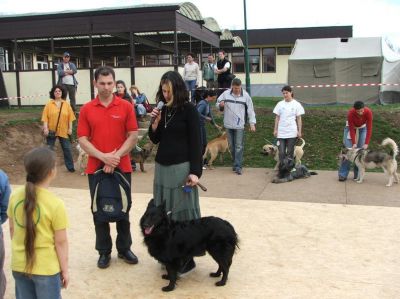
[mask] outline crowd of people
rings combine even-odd
[[[186,221],[201,218],[198,185],[204,167],[203,156],[207,142],[205,123],[209,122],[220,130],[213,117],[210,104],[215,101],[215,105],[223,114],[223,126],[227,134],[230,151],[232,155],[232,170],[238,175],[243,174],[243,160],[245,125],[249,125],[250,132],[256,132],[256,117],[251,96],[243,89],[241,80],[232,76],[231,65],[222,49],[218,53],[219,59],[215,64],[211,54],[203,67],[203,77],[206,81],[208,89],[197,104],[193,103],[193,90],[198,83],[198,65],[193,60],[193,54],[188,54],[183,77],[177,72],[169,71],[162,75],[158,87],[156,108],[152,108],[148,136],[153,143],[158,145],[155,161],[153,188],[154,203],[158,206],[163,205],[173,221]],[[67,236],[68,218],[63,201],[48,189],[57,172],[54,145],[58,137],[64,154],[64,162],[68,171],[74,172],[70,139],[76,108],[70,85],[75,86],[76,67],[68,61],[70,56],[66,51],[64,55],[64,67],[59,66],[59,83],[50,90],[50,100],[44,108],[42,117],[43,129],[48,147],[35,148],[25,155],[26,183],[11,194],[7,175],[0,170],[0,223],[9,219],[11,241],[11,268],[15,283],[16,298],[60,298],[61,287],[68,287],[68,240]],[[137,86],[131,85],[129,93],[125,83],[116,79],[114,69],[105,66],[97,69],[94,74],[94,84],[98,92],[96,97],[81,107],[77,128],[77,135],[80,146],[89,156],[86,172],[88,176],[88,185],[92,202],[96,202],[98,194],[96,179],[97,173],[111,174],[119,170],[130,189],[132,167],[129,154],[138,142],[138,127],[137,118],[142,118],[149,111],[146,105],[147,99]],[[274,135],[277,139],[280,160],[292,159],[296,140],[302,136],[302,116],[305,112],[301,104],[295,100],[291,86],[284,86],[282,90],[283,98],[272,111],[275,115]],[[360,102],[356,102],[349,112],[343,138],[347,147],[367,147],[371,136],[372,128],[372,112]],[[92,205],[95,234],[95,248],[99,254],[97,266],[102,269],[109,268],[113,243],[110,234],[110,221],[97,218]],[[129,215],[130,203],[123,214],[116,222],[117,231],[116,246],[118,257],[130,264],[138,264],[138,258],[131,250],[132,240]],[[5,289],[3,232],[0,225],[0,299],[4,295]],[[181,267],[180,274],[188,273],[197,266],[191,258]],[[342,164],[339,173],[339,181],[345,181],[351,164]],[[67,92],[70,96],[70,104],[66,100]],[[224,90],[213,89],[218,86]]]

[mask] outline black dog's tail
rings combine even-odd
[[[313,171],[310,171],[309,174],[312,175],[318,175],[318,173]]]

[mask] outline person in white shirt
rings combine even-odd
[[[285,158],[293,159],[294,153],[294,149],[297,139],[302,137],[302,120],[301,116],[305,113],[304,109],[300,103],[293,98],[293,92],[291,86],[284,86],[282,89],[284,99],[279,102],[274,108],[273,112],[276,116],[275,119],[274,136],[278,138],[279,158],[280,161],[284,161]]]
[[[195,90],[198,85],[199,75],[200,69],[199,71],[199,66],[194,60],[194,56],[192,53],[188,53],[186,57],[187,61],[188,62],[184,65],[183,76],[187,90],[190,92],[191,96],[191,100],[193,103],[195,102],[194,95]]]

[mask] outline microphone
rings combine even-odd
[[[163,101],[159,101],[156,107],[160,112],[161,114],[161,111],[164,105],[165,105]],[[151,126],[154,122],[156,118],[157,117],[152,117],[150,122]]]

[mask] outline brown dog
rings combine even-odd
[[[87,166],[88,160],[88,154],[80,147],[79,142],[76,146],[77,151],[78,149],[79,155],[76,163],[76,167],[82,176],[85,176],[85,170]]]
[[[220,157],[222,163],[223,161],[223,153],[224,153],[228,150],[230,153],[229,149],[226,132],[223,132],[221,136],[213,139],[207,144],[205,152],[203,156],[203,160],[206,158],[208,153],[210,154],[210,160],[208,161],[208,165],[210,169],[215,169],[212,165],[213,162],[217,157],[219,153],[221,153]]]
[[[139,150],[135,148],[131,151],[131,160],[133,160],[135,162],[140,164],[140,169],[142,172],[146,172],[144,170],[144,163],[145,161],[150,155],[154,146],[154,144],[150,141],[147,142],[147,143],[142,146],[142,148],[139,147],[140,150]]]

